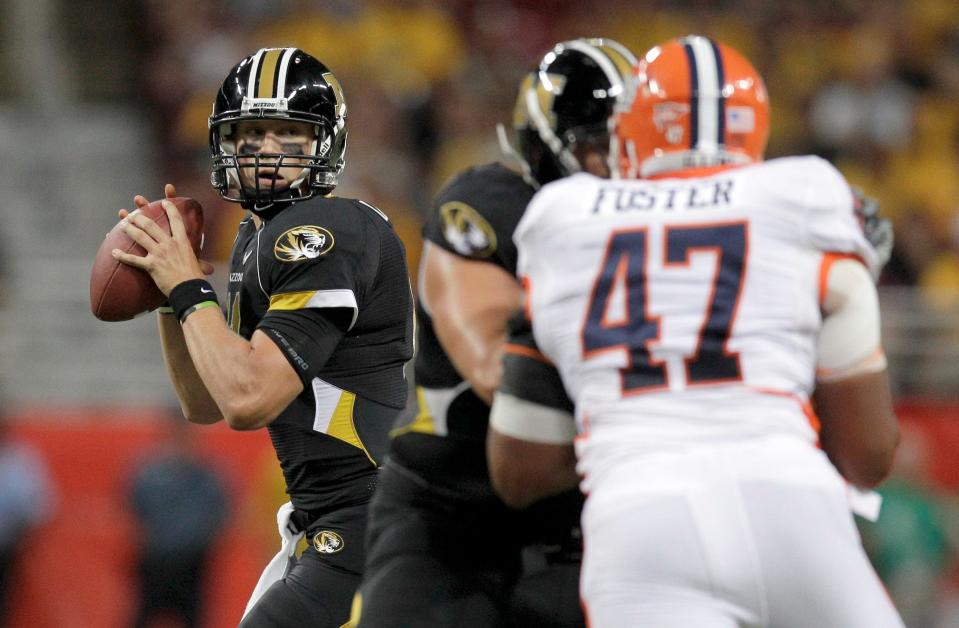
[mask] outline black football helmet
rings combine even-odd
[[[520,162],[527,180],[536,187],[582,170],[582,165],[576,155],[577,148],[587,145],[597,146],[604,154],[609,152],[609,122],[618,99],[624,94],[637,60],[627,48],[610,39],[586,38],[557,43],[521,82],[514,110],[513,123],[516,146],[511,145],[502,126],[498,128],[500,143],[505,153]]]
[[[346,123],[347,110],[341,86],[330,70],[316,58],[297,48],[264,48],[243,59],[230,71],[217,94],[209,121],[210,143],[213,159],[211,182],[225,200],[237,202],[257,213],[274,211],[275,204],[328,193],[335,187],[344,163],[347,136]],[[242,164],[237,159],[236,125],[239,121],[254,119],[269,119],[311,123],[315,131],[314,141],[305,153],[251,153],[242,155]],[[277,190],[277,178],[269,186],[261,185],[259,176],[240,177],[240,168],[254,174],[267,168],[300,167],[304,168],[297,179]]]

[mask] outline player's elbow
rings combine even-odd
[[[491,479],[493,487],[498,496],[511,508],[520,509],[525,508],[537,500],[538,496],[532,491],[526,475],[512,468],[502,466],[490,469]]]
[[[223,416],[220,410],[212,399],[181,397],[179,405],[183,416],[190,423],[201,425],[207,425],[215,423],[223,419]]]
[[[184,409],[184,417],[191,423],[201,425],[209,425],[218,422],[223,418],[219,411],[205,411],[207,412],[189,409]]]
[[[842,475],[851,483],[859,487],[870,488],[877,486],[887,478],[892,468],[896,450],[899,442],[900,435],[898,426],[895,421],[887,421],[884,429],[878,430],[862,443],[855,447],[850,447],[841,454],[834,456],[837,467]]]
[[[820,440],[822,448],[839,471],[852,484],[866,488],[874,487],[883,481],[891,470],[894,456],[899,440],[899,425],[892,406],[887,373],[882,371],[864,373],[833,381],[819,383],[814,394],[815,407],[821,421]]]
[[[498,359],[493,363],[485,364],[481,363],[476,365],[465,373],[464,377],[470,384],[475,394],[482,399],[488,404],[492,404],[493,396],[502,376],[502,368]]]
[[[522,508],[532,503],[538,496],[534,491],[534,485],[530,480],[530,471],[524,463],[525,458],[517,448],[519,441],[506,436],[491,427],[487,436],[487,458],[491,483],[498,496],[509,506],[515,508]]]
[[[235,398],[223,406],[223,415],[227,424],[231,429],[239,431],[247,431],[259,429],[269,424],[276,415],[271,413],[255,396],[244,396]]]
[[[541,499],[575,487],[579,481],[575,469],[575,454],[571,443],[553,444],[529,442],[508,436],[497,431],[495,427],[491,427],[487,437],[487,456],[491,482],[495,491],[506,504],[514,508],[523,508]]]

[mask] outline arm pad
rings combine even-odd
[[[879,305],[877,292],[869,271],[855,259],[839,259],[830,264],[822,306],[824,318],[818,339],[817,352],[817,379],[821,381],[831,381],[862,373],[879,371],[886,367],[886,360],[881,346]]]

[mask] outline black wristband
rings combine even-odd
[[[182,322],[191,309],[202,302],[218,302],[215,292],[208,281],[201,279],[193,279],[178,284],[171,290],[168,300],[170,305],[178,319]]]

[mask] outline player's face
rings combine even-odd
[[[284,158],[280,168],[276,168],[277,154],[298,155],[310,154],[316,137],[313,125],[305,122],[273,120],[244,120],[237,124],[235,139],[241,180],[244,186],[255,187],[268,190],[275,185],[275,190],[283,190],[301,175],[307,160]],[[243,155],[261,155],[258,166],[254,158]]]

